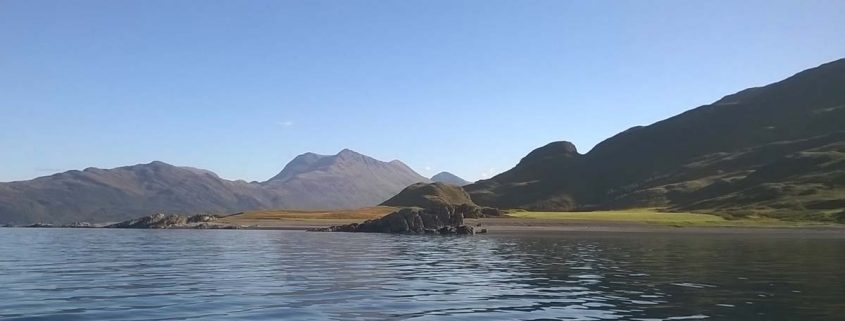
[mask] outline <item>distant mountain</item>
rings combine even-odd
[[[461,186],[467,185],[471,183],[451,173],[443,171],[437,174],[432,177],[430,181]]]
[[[236,211],[244,209],[267,208],[281,206],[277,196],[264,190],[260,185],[221,179],[211,172],[191,168],[179,167],[160,162],[108,169],[89,168],[82,171],[75,170],[30,180],[0,184],[0,222],[20,224],[38,222],[65,223],[79,221],[98,222],[117,221],[158,212],[207,212],[218,213]]]
[[[247,210],[278,208],[346,208],[376,205],[391,197],[413,183],[429,181],[399,161],[382,162],[349,150],[345,150],[335,155],[327,156],[310,153],[298,156],[278,175],[263,183],[250,183],[222,179],[210,171],[186,167],[179,167],[160,162],[108,169],[89,168],[83,171],[70,171],[27,181],[0,183],[0,224],[25,224],[38,222],[65,223],[82,221],[95,222],[121,221],[158,212],[177,213],[228,213]]]
[[[411,184],[430,181],[398,160],[383,162],[347,149],[335,155],[320,155],[309,153],[298,156],[291,162],[276,176],[262,184],[266,188],[282,196],[287,208],[347,208],[369,206],[378,204],[395,195]]]
[[[845,58],[801,72],[785,80],[763,87],[748,89],[648,126],[631,128],[602,142],[586,154],[579,154],[570,142],[555,142],[531,152],[514,168],[495,177],[465,187],[477,204],[490,206],[550,210],[562,210],[651,206],[669,206],[677,209],[707,211],[733,216],[760,214],[780,217],[828,219],[845,206]]]

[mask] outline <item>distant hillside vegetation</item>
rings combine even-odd
[[[648,126],[631,128],[602,142],[586,154],[579,154],[570,142],[555,142],[531,152],[514,168],[495,177],[465,187],[475,201],[481,205],[540,210],[563,210],[657,206],[717,213],[728,216],[766,215],[784,218],[829,220],[837,218],[845,203],[845,69],[845,58],[801,72],[787,79],[767,86],[745,90]]]

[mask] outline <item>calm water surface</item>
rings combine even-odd
[[[845,240],[829,238],[733,235],[660,235],[650,234],[543,236],[501,236],[449,237],[273,231],[113,230],[90,229],[26,229],[0,228],[0,320],[443,320],[845,320]]]

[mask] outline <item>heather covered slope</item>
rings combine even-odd
[[[790,215],[826,218],[845,197],[842,179],[842,134],[845,129],[845,60],[839,60],[797,74],[783,81],[763,87],[749,89],[727,96],[712,104],[700,107],[648,126],[629,129],[602,142],[587,154],[581,155],[567,142],[552,143],[529,154],[513,169],[490,179],[465,187],[478,204],[498,207],[556,210],[650,206],[656,205],[742,215],[761,213],[780,216]]]

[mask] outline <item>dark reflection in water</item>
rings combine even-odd
[[[443,320],[841,320],[845,315],[845,239],[745,236],[627,234],[614,236],[586,234],[559,237],[505,236],[442,237],[272,231],[191,231],[52,229],[0,229],[0,320],[281,320]]]

